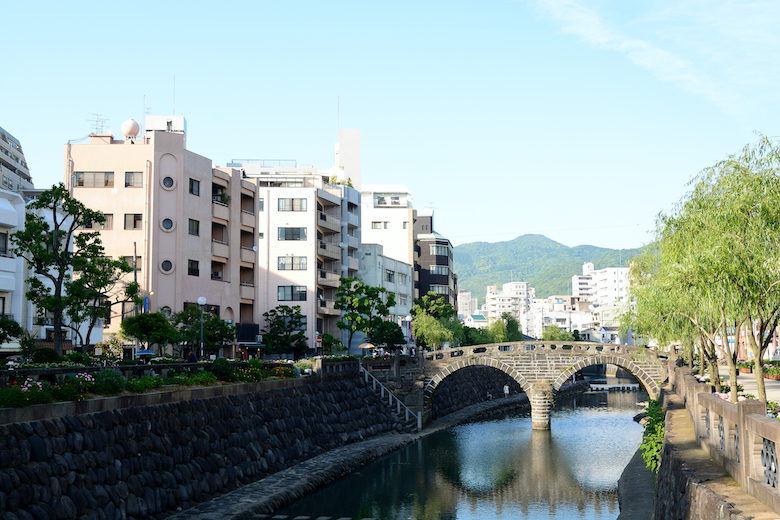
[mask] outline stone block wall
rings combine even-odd
[[[465,369],[458,370],[443,380],[436,390],[432,397],[431,410],[431,419],[438,418],[470,405],[484,401],[488,392],[492,394],[493,399],[502,398],[504,384],[510,384],[510,395],[524,392],[521,386],[503,371],[487,366],[476,365]]]
[[[357,377],[289,388],[77,415],[71,415],[31,422],[0,425],[0,520],[120,520],[162,517],[271,474],[331,449],[392,430],[396,425],[390,411],[364,382]]]

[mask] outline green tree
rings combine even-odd
[[[488,325],[487,330],[491,337],[493,343],[498,343],[507,341],[507,331],[506,324],[502,319],[497,319]]]
[[[390,321],[381,321],[378,325],[369,332],[368,341],[377,346],[382,346],[389,351],[397,352],[406,345],[406,339],[401,328],[397,323]]]
[[[438,319],[442,319],[447,320],[455,318],[457,313],[453,306],[449,303],[445,301],[444,296],[430,291],[419,299],[414,300],[415,305],[411,308],[410,313],[414,318],[422,314],[426,314]]]
[[[557,325],[553,324],[544,327],[541,339],[545,341],[573,341],[573,336],[571,332],[560,329]]]
[[[476,328],[465,326],[463,327],[464,337],[463,344],[468,346],[471,345],[478,345],[492,343],[493,341],[492,337],[489,333],[486,328]]]
[[[163,346],[170,342],[176,341],[177,336],[177,332],[171,325],[167,318],[162,313],[157,312],[153,313],[142,313],[135,316],[129,317],[122,321],[120,328],[122,334],[136,339],[148,348],[155,344]]]
[[[182,311],[172,314],[169,321],[172,326],[177,332],[174,338],[174,353],[182,355],[185,348],[200,354],[201,324],[201,309],[194,305],[188,305]],[[209,354],[218,354],[219,350],[228,347],[235,341],[236,327],[211,312],[203,311],[203,331],[204,353]]]
[[[322,336],[323,353],[326,355],[341,355],[346,352],[346,348],[341,341],[330,334],[324,333]]]
[[[296,358],[301,357],[308,349],[306,334],[303,331],[305,327],[304,318],[300,306],[291,307],[286,305],[280,305],[263,314],[267,323],[266,327],[262,330],[267,353],[293,353]]]
[[[367,337],[385,321],[391,307],[395,306],[395,297],[391,294],[385,297],[386,289],[381,287],[374,287],[366,284],[361,280],[355,277],[340,277],[340,285],[336,294],[335,308],[343,311],[342,319],[336,323],[339,329],[348,331],[348,340],[347,349],[351,348],[353,338],[355,333],[359,331],[364,333]]]
[[[27,206],[25,218],[25,229],[15,232],[11,237],[15,253],[27,261],[32,271],[28,284],[27,298],[39,309],[44,309],[53,314],[54,349],[57,354],[62,354],[63,341],[62,336],[65,312],[73,305],[81,304],[83,294],[69,294],[66,289],[66,283],[72,280],[73,267],[83,261],[105,256],[98,232],[76,231],[93,223],[105,223],[105,218],[102,213],[87,208],[84,204],[72,197],[62,183],[43,192]]]
[[[100,256],[75,258],[73,267],[75,279],[70,281],[66,282],[66,292],[71,296],[73,303],[66,311],[71,320],[71,329],[80,336],[81,344],[87,346],[91,345],[91,334],[99,319],[106,319],[110,317],[112,306],[127,302],[132,302],[139,306],[142,301],[139,295],[139,284],[135,282],[124,283],[124,289],[119,291],[114,290],[123,275],[132,271],[132,267],[123,259],[113,260],[109,257]],[[82,337],[79,331],[79,327],[84,321],[88,323],[86,334]]]
[[[13,320],[4,316],[0,316],[0,344],[6,343],[13,338],[20,338],[23,334],[23,330],[20,324]]]
[[[506,332],[506,341],[512,342],[523,341],[524,337],[518,320],[509,312],[503,312],[501,318],[505,324]]]
[[[429,346],[434,350],[441,347],[447,342],[453,343],[455,337],[452,330],[446,327],[444,322],[428,314],[422,314],[417,315],[413,322],[413,333],[419,345]]]

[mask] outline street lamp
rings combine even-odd
[[[203,359],[204,353],[204,346],[203,323],[203,319],[204,307],[207,301],[207,297],[202,296],[198,298],[197,302],[200,307],[200,351],[201,359]]]
[[[407,353],[411,352],[410,351],[411,329],[411,325],[412,317],[411,315],[407,315],[403,320],[406,324],[406,333]]]

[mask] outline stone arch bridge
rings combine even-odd
[[[521,385],[531,402],[532,429],[545,430],[550,429],[550,412],[555,394],[564,382],[578,371],[588,366],[599,364],[613,364],[630,372],[653,399],[658,399],[661,384],[667,377],[666,355],[644,347],[585,342],[573,342],[525,341],[454,348],[425,354],[423,368],[426,381],[425,390],[425,408],[429,411],[435,391],[445,378],[456,371],[472,366],[480,365],[493,367],[506,373]]]

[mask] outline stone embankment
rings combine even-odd
[[[431,408],[431,418],[434,419],[445,416],[457,410],[486,400],[486,396],[490,393],[494,399],[503,398],[503,388],[505,383],[510,386],[510,395],[515,395],[523,392],[522,387],[504,372],[495,368],[486,366],[474,366],[466,370],[458,370],[447,377],[437,388],[433,396],[433,402]]]
[[[20,423],[0,425],[0,520],[96,519],[127,520],[164,517],[337,448],[392,431],[399,424],[387,407],[361,379],[354,378],[320,382],[298,387],[124,409]]]

